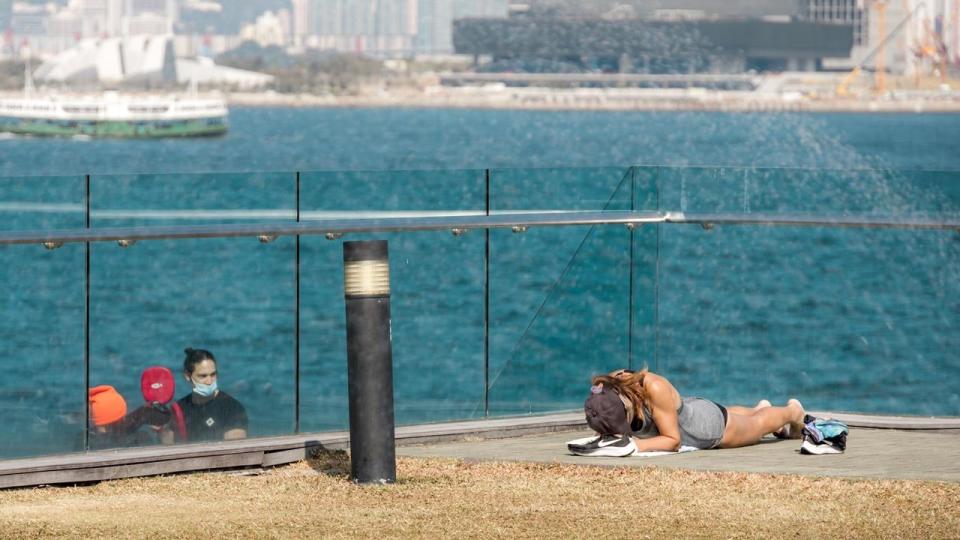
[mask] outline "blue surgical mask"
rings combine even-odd
[[[211,384],[207,384],[195,382],[192,381],[193,387],[193,392],[202,397],[211,397],[216,393],[218,389],[216,379]]]

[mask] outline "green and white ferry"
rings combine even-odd
[[[228,129],[228,109],[225,99],[218,97],[201,97],[197,95],[170,95],[166,96],[129,94],[107,91],[93,95],[50,94],[38,96],[26,89],[22,98],[0,98],[0,132],[31,136],[141,138],[214,136],[225,134]]]

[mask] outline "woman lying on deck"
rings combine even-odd
[[[593,377],[591,393],[585,403],[586,422],[600,437],[569,449],[580,455],[625,456],[635,452],[656,451],[679,451],[681,446],[701,449],[741,447],[758,443],[763,436],[772,433],[781,438],[800,438],[805,413],[802,404],[797,399],[790,399],[785,407],[773,407],[768,400],[762,400],[753,407],[731,406],[725,407],[706,399],[694,397],[683,398],[668,380],[645,369],[637,372],[623,369],[604,375]]]

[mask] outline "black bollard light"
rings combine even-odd
[[[395,439],[392,368],[389,265],[387,242],[382,240],[370,241],[349,241],[343,243],[345,299],[346,311],[351,470],[351,477],[355,483],[394,483],[396,478]]]

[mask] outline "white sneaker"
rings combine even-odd
[[[604,435],[586,439],[580,439],[568,442],[568,449],[572,454],[582,456],[611,457],[626,457],[635,453],[637,449],[632,438],[626,435],[622,436]]]
[[[801,454],[812,455],[837,454],[843,453],[844,452],[828,442],[817,444],[808,439],[804,438],[800,451]]]

